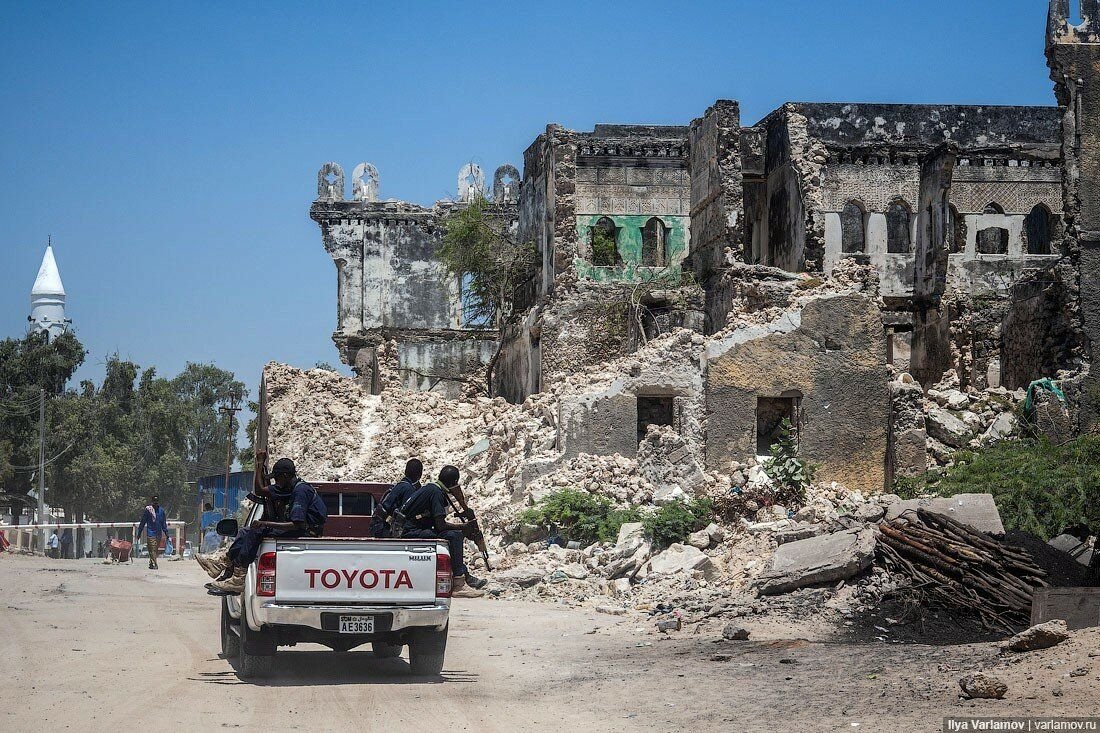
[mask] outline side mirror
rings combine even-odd
[[[238,534],[239,528],[237,520],[234,518],[226,518],[219,521],[216,526],[215,530],[218,535],[229,537],[234,537]]]

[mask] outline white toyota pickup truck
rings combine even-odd
[[[451,560],[445,540],[370,539],[369,524],[374,504],[389,487],[383,484],[315,483],[330,512],[321,538],[269,539],[262,544],[257,561],[249,568],[243,595],[222,598],[221,639],[223,656],[235,660],[242,677],[263,676],[271,671],[278,648],[307,642],[325,645],[336,651],[346,651],[369,642],[376,657],[397,657],[408,644],[411,670],[416,675],[436,675],[442,670],[447,639],[452,576]],[[236,519],[219,522],[219,533],[236,535]],[[243,519],[246,525],[261,518],[262,506],[253,506]]]

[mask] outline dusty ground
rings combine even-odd
[[[993,645],[931,646],[908,644],[812,642],[782,639],[782,628],[759,627],[750,642],[723,642],[688,629],[668,637],[651,632],[649,621],[532,603],[485,600],[457,600],[444,674],[436,678],[412,678],[405,660],[376,660],[367,652],[334,653],[321,647],[300,647],[282,653],[276,678],[258,683],[241,681],[219,651],[217,604],[199,587],[203,575],[193,562],[163,562],[160,572],[147,571],[143,565],[111,566],[92,561],[56,561],[3,554],[0,559],[0,651],[7,675],[0,683],[0,731],[103,730],[155,725],[160,729],[346,730],[595,731],[830,731],[847,730],[940,731],[944,715],[1097,715],[1100,672],[1100,631],[1083,633],[1060,647],[1006,660]],[[1003,676],[1011,688],[1005,701],[960,701],[956,679],[977,668]]]

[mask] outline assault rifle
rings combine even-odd
[[[458,485],[445,491],[449,504],[458,518],[469,525],[464,531],[464,535],[472,541],[478,548],[483,558],[487,570],[492,571],[489,561],[489,555],[485,538],[474,513],[467,503],[463,492]]]

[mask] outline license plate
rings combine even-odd
[[[374,633],[374,616],[339,616],[339,632],[351,634],[367,634]]]

